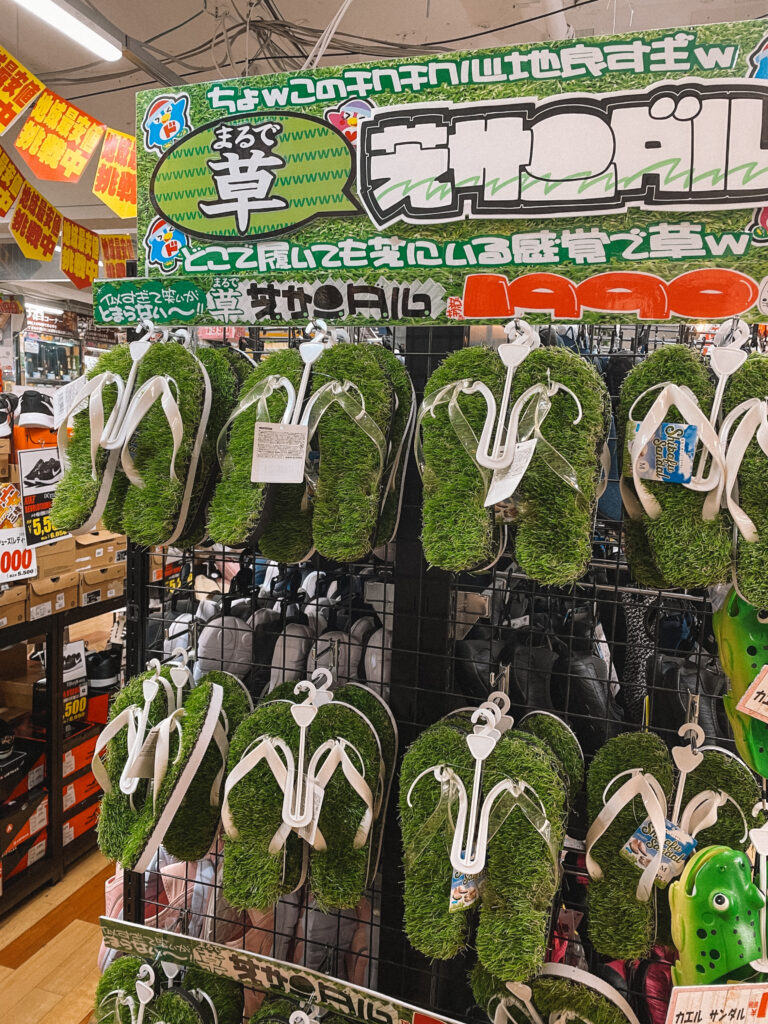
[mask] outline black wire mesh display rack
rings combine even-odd
[[[515,715],[542,705],[544,691],[579,736],[588,761],[601,744],[619,732],[648,726],[672,745],[695,697],[706,703],[710,740],[729,747],[730,737],[722,709],[722,684],[711,634],[711,614],[706,592],[654,592],[632,582],[623,552],[621,515],[615,487],[602,499],[595,524],[592,562],[584,579],[567,588],[544,588],[520,574],[508,553],[488,573],[457,575],[426,567],[420,542],[421,483],[411,458],[399,531],[388,561],[372,557],[360,565],[334,565],[314,555],[311,565],[340,581],[334,617],[346,623],[366,613],[391,637],[391,663],[385,690],[399,729],[400,755],[423,729],[456,708],[481,702],[493,688],[508,690]],[[178,898],[170,910],[161,883],[165,868],[156,864],[145,876],[125,875],[123,916],[126,920],[187,933],[304,964],[455,1020],[484,1020],[487,1015],[474,1004],[467,978],[473,956],[432,963],[411,947],[403,930],[403,872],[395,784],[389,805],[381,863],[376,883],[357,910],[322,915],[305,889],[280,902],[275,913],[235,913],[221,896],[221,853],[215,849],[209,860],[208,899],[194,904],[196,865],[186,865]],[[131,546],[128,559],[128,675],[142,670],[148,659],[170,655],[179,612],[196,610],[195,574],[222,567],[221,548],[151,554]],[[620,382],[632,365],[659,344],[677,341],[700,347],[706,337],[689,327],[575,327],[567,339],[601,370],[615,406]],[[579,922],[585,911],[586,873],[583,866],[584,808],[576,806],[570,822],[561,892],[552,914],[551,955],[601,971],[601,961],[591,949]],[[394,336],[420,399],[429,376],[449,352],[470,343],[488,343],[490,328],[399,328]],[[627,972],[634,1007],[643,1022],[663,1018],[668,993],[662,980],[650,997],[645,982],[648,964],[633,964]],[[253,609],[266,603],[279,610],[278,633],[295,610],[296,575],[283,566],[269,596],[251,597]],[[320,664],[333,660],[339,681],[358,678],[354,652],[322,644],[320,618],[310,616],[318,631],[313,649]],[[274,669],[272,647],[265,656],[255,642],[247,679],[256,698]],[[602,704],[585,699],[584,677],[599,681]],[[671,951],[657,948],[654,962],[664,964]],[[239,580],[252,571],[245,559]]]

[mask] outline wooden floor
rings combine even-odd
[[[104,882],[113,872],[113,866],[97,851],[71,867],[63,881],[31,898],[0,923],[0,1019],[16,1024],[86,1024],[91,1018],[94,994],[99,975],[97,957],[100,941],[98,919],[104,908]]]

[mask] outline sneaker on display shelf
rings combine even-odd
[[[106,689],[117,685],[120,679],[121,659],[121,650],[108,649],[106,650],[93,652],[86,655],[86,670],[90,689]]]
[[[0,437],[9,437],[12,433],[14,422],[14,416],[19,400],[17,395],[10,392],[0,393]]]
[[[24,391],[21,396],[18,422],[20,426],[33,426],[53,428],[54,424],[52,399],[47,395],[36,389],[32,388]]]

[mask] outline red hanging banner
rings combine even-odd
[[[96,148],[104,132],[104,125],[47,88],[38,100],[16,139],[15,147],[35,175],[42,180],[51,180],[77,182]]]
[[[51,204],[26,180],[23,184],[10,226],[11,232],[25,257],[42,261],[51,261],[60,234],[62,217],[59,211]]]
[[[61,270],[79,290],[90,287],[98,272],[99,248],[99,235],[67,218],[63,218],[62,230]]]

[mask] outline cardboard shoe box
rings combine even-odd
[[[29,620],[34,621],[52,614],[77,607],[79,576],[78,572],[70,572],[49,579],[43,578],[30,580],[28,586]]]
[[[121,596],[125,593],[126,569],[125,563],[121,563],[84,571],[80,573],[79,588],[79,603],[81,607],[91,606]]]
[[[41,788],[29,793],[15,801],[6,804],[0,817],[0,853],[3,857],[19,847],[48,824],[48,792]]]
[[[12,777],[14,788],[3,799],[16,800],[43,784],[46,773],[46,757],[44,753],[38,755],[33,761],[31,752],[24,750],[14,751],[12,758],[15,763],[17,757],[21,758],[21,770],[7,778],[8,785]],[[3,795],[4,783],[2,769],[0,769],[0,795]]]
[[[3,885],[10,879],[20,874],[44,857],[47,849],[48,830],[45,828],[34,836],[28,843],[3,856],[0,860],[0,897],[3,892]]]
[[[62,793],[63,809],[65,815],[74,808],[84,804],[94,797],[101,794],[101,789],[90,767],[64,784]]]
[[[101,568],[125,561],[127,542],[125,536],[107,531],[96,531],[74,538],[75,553],[74,566],[80,570]]]
[[[62,574],[73,571],[75,563],[75,539],[71,536],[67,536],[50,544],[39,546],[37,550],[38,579],[57,577]]]
[[[63,823],[62,830],[63,846],[67,845],[97,825],[101,805],[98,801],[74,814]]]
[[[0,592],[0,629],[23,622],[26,620],[27,582],[9,585],[5,590]]]

